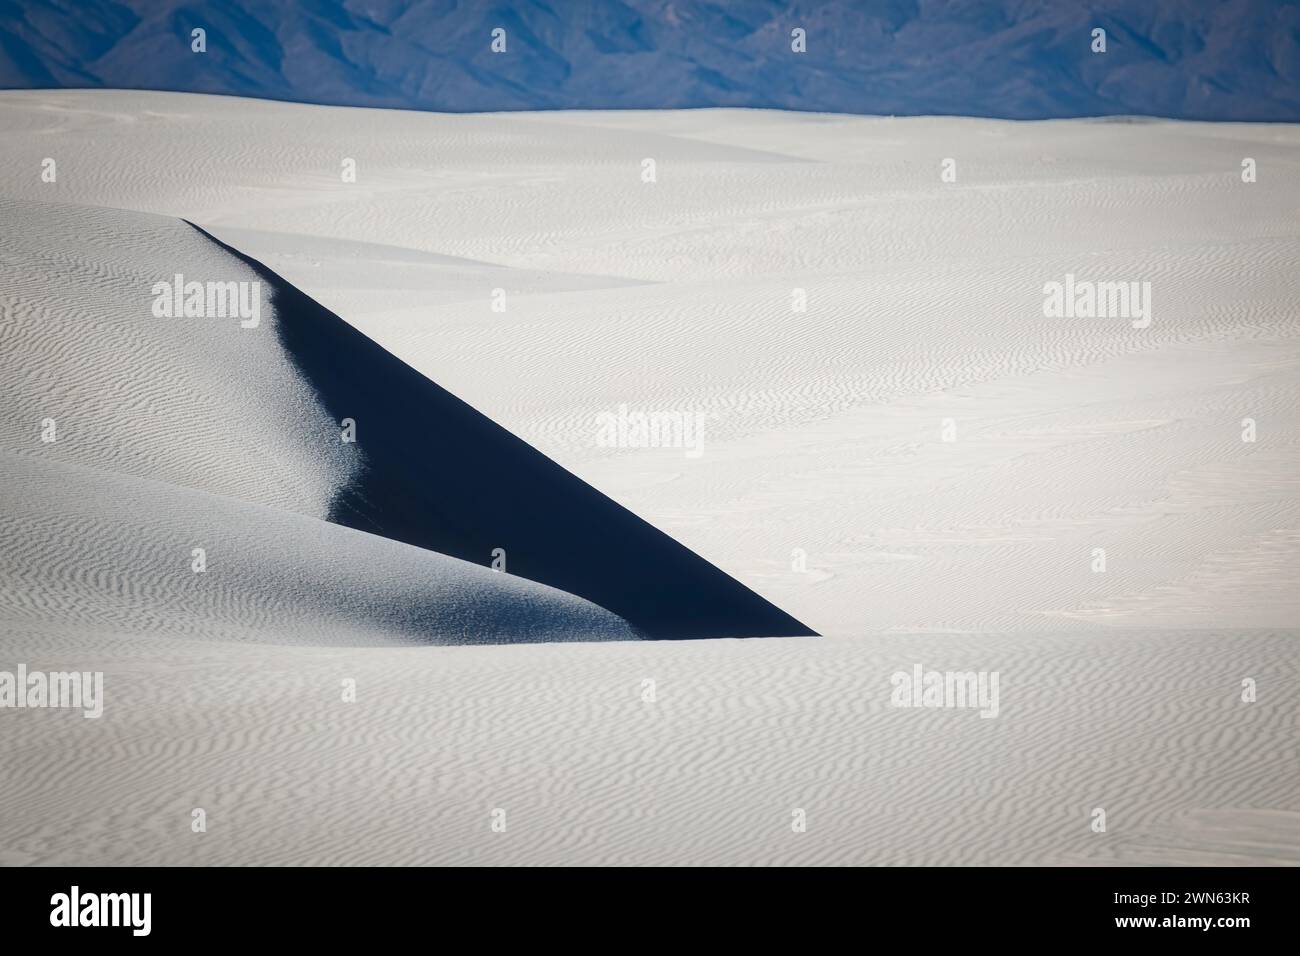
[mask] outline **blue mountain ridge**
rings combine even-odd
[[[522,0],[513,4],[483,0],[306,0],[297,4],[244,0],[0,0],[0,88],[127,88],[219,93],[303,102],[461,112],[497,110],[750,107],[875,114],[950,114],[1024,119],[1108,115],[1146,115],[1209,120],[1295,121],[1300,118],[1300,3],[1275,0],[1106,0],[902,0],[809,2],[666,0]],[[192,53],[189,39],[194,28],[206,30],[207,52]],[[791,29],[807,32],[807,53],[791,52]],[[1092,52],[1092,29],[1106,29],[1107,52]],[[491,52],[491,32],[506,30],[506,53]]]

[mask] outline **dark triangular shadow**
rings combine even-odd
[[[354,418],[365,467],[334,503],[330,521],[478,564],[489,564],[495,548],[505,549],[508,572],[578,595],[621,616],[647,637],[659,639],[815,635],[811,629],[590,486],[505,429],[431,381],[257,261],[190,223],[194,228],[254,270],[270,288],[281,343],[334,419]]]

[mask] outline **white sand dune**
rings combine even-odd
[[[0,304],[5,319],[13,454],[40,454],[132,477],[148,477],[322,519],[478,565],[500,557],[511,574],[564,591],[558,621],[524,628],[504,640],[544,639],[576,623],[568,596],[583,598],[610,613],[587,613],[595,636],[704,637],[809,634],[808,629],[418,374],[261,265],[179,221],[142,214],[6,200],[1,208],[14,228],[0,249],[13,264],[14,288]],[[217,282],[240,307],[238,315],[212,301],[216,315],[157,315],[156,290],[163,261],[173,290]],[[424,607],[419,615],[434,643],[474,640],[472,627],[445,632]],[[502,640],[500,620],[476,639]],[[462,599],[452,598],[452,620],[463,617]]]
[[[93,378],[68,401],[92,411],[94,461],[67,454],[68,488],[86,468],[110,471],[128,525],[160,479],[178,488],[157,510],[157,526],[170,538],[189,509],[187,494],[222,500],[216,512],[233,548],[272,562],[252,541],[269,512],[290,536],[309,524],[338,563],[316,573],[327,594],[304,626],[300,601],[274,602],[316,545],[306,531],[248,608],[224,599],[130,619],[130,581],[116,591],[120,607],[97,608],[67,548],[53,543],[30,560],[9,548],[0,662],[102,667],[110,689],[107,715],[0,714],[24,729],[0,738],[3,862],[834,863],[1300,864],[1300,130],[1293,126],[1073,120],[1041,123],[821,116],[746,111],[438,115],[324,108],[152,92],[0,93],[0,191],[7,223],[35,200],[184,217],[269,267],[451,392],[630,510],[827,637],[824,640],[605,643],[504,648],[249,647],[273,631],[282,643],[407,640],[424,607],[409,591],[428,553],[327,524],[328,492],[349,462],[318,454],[294,389],[259,396],[247,444],[213,428],[181,462],[162,436],[199,414],[123,432],[131,394],[176,396],[171,353],[150,373],[129,359],[130,343],[96,337],[97,362],[131,382],[119,403]],[[890,674],[925,668],[1000,671],[1001,713],[988,721],[969,711],[889,707]],[[1079,278],[1152,282],[1153,322],[1043,316],[1043,283]],[[621,405],[704,415],[704,452],[601,446],[595,417]],[[121,287],[105,258],[47,245],[49,270],[69,268],[97,290],[72,315],[92,318],[99,297]],[[50,596],[82,609],[65,627],[12,597],[31,584],[20,575],[61,582]],[[214,352],[206,389],[277,369]],[[13,314],[40,308],[42,271],[10,293],[11,252],[0,297]],[[0,434],[30,450],[43,411],[23,405]],[[60,507],[19,496],[24,527],[54,527]],[[22,362],[0,355],[6,389],[53,346],[26,343]],[[219,821],[206,836],[189,832],[189,810],[202,805]],[[26,452],[7,489],[44,479]],[[601,632],[589,604],[555,618]],[[355,678],[359,700],[339,702],[339,680]],[[189,643],[187,634],[238,637],[246,643]],[[40,181],[40,160],[58,159],[58,182]],[[308,427],[290,437],[276,423],[292,413]],[[808,833],[792,833],[791,812],[807,809]],[[656,159],[657,183],[641,182],[642,159]],[[940,162],[955,158],[957,182],[940,181]],[[357,160],[357,183],[339,177],[344,158]],[[510,825],[493,833],[489,812],[504,808]],[[1255,160],[1258,182],[1241,181],[1241,160]],[[1258,682],[1259,700],[1241,701],[1242,680]],[[791,311],[792,289],[805,289],[809,308]],[[1090,813],[1104,807],[1105,833],[1090,831]],[[143,586],[168,589],[162,564]],[[494,290],[505,289],[506,312],[492,311]]]
[[[156,318],[151,314],[153,284],[182,275],[191,280],[254,281],[259,277],[177,219],[137,213],[5,200],[0,207],[6,226],[2,237],[6,282],[0,294],[4,347],[0,355],[0,381],[6,409],[0,446],[8,453],[33,455],[137,478],[148,478],[324,519],[336,490],[358,467],[354,450],[338,440],[338,430],[278,342],[267,287],[260,288],[261,320],[256,328],[242,328],[240,318]],[[55,422],[54,442],[39,442],[43,420]]]
[[[149,293],[155,281],[175,275],[255,283],[259,276],[179,220],[137,213],[0,199],[5,286],[0,292],[0,395],[6,413],[0,431],[0,478],[5,506],[0,516],[0,628],[94,637],[137,633],[311,643],[500,641],[635,638],[626,622],[584,600],[524,579],[326,522],[340,492],[366,464],[353,445],[344,444],[317,394],[282,346],[267,285],[259,325],[245,328],[238,317],[155,318]],[[193,571],[193,548],[202,548],[205,571]],[[53,425],[52,442],[40,440],[46,421]]]
[[[582,599],[518,577],[320,520],[234,499],[68,464],[54,465],[30,455],[4,454],[0,480],[5,506],[0,528],[8,545],[0,557],[0,625],[6,633],[47,634],[52,649],[84,653],[85,647],[141,635],[315,645],[447,644],[493,642],[635,639],[637,634],[622,620]],[[204,548],[206,571],[192,571],[191,548]]]

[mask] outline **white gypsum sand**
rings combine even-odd
[[[0,398],[7,413],[0,427],[0,537],[0,624],[6,631],[83,632],[98,638],[139,633],[296,643],[596,639],[633,637],[625,622],[590,603],[524,579],[325,521],[336,489],[366,464],[356,443],[345,443],[277,335],[282,317],[269,301],[257,326],[244,327],[238,317],[155,318],[151,293],[165,258],[169,275],[216,275],[269,297],[256,275],[185,223],[149,214],[0,199],[0,253],[6,281],[0,295]]]
[[[1294,865],[1300,861],[1300,808],[1296,806],[1295,635],[1125,630],[1091,635],[882,635],[822,638],[415,648],[293,648],[121,638],[73,649],[38,635],[5,650],[47,670],[81,661],[104,670],[105,716],[91,721],[72,711],[10,711],[0,743],[0,864],[975,864]],[[972,710],[891,708],[889,675],[917,660],[927,666],[998,669],[1002,676],[1000,715],[983,720]],[[1259,702],[1241,704],[1235,679],[1248,673],[1259,678]],[[357,703],[341,704],[339,683],[356,680]],[[206,810],[207,833],[189,829],[194,808]],[[657,679],[656,703],[640,698],[644,678]],[[1090,829],[1096,807],[1107,811],[1105,834]],[[792,832],[793,810],[806,811],[807,832]],[[505,810],[506,832],[492,832],[493,809]]]
[[[45,582],[68,570],[67,601],[34,611],[11,575],[0,663],[105,669],[105,717],[42,711],[0,714],[24,730],[0,737],[3,862],[452,862],[1271,863],[1300,861],[1297,754],[1299,489],[1300,130],[1282,125],[867,118],[732,111],[463,115],[332,109],[170,93],[0,93],[0,196],[183,216],[275,270],[445,388],[824,635],[826,640],[332,649],[194,643],[196,610],[178,595],[160,603],[77,576],[76,548],[31,561],[67,509],[23,496],[6,562]],[[259,507],[335,534],[309,506],[276,498],[274,469],[213,470],[210,489],[167,470],[179,461],[229,461],[210,418],[149,449],[120,439],[109,406],[94,430],[103,455],[159,464],[149,479],[238,502],[210,519],[255,549]],[[211,636],[254,640],[302,614],[301,643],[400,638],[343,539],[322,545],[334,598],[314,603],[259,579],[273,617],[215,613]],[[891,674],[914,666],[1001,673],[1001,713],[890,708]],[[1066,279],[1151,282],[1152,320],[1045,317],[1043,286]],[[601,445],[596,421],[626,404],[634,411],[704,415],[702,453]],[[8,313],[93,314],[115,289],[113,271],[87,268],[77,298],[54,286],[33,301],[0,288]],[[247,404],[248,430],[264,420],[292,463],[302,435],[275,429],[290,393],[271,389]],[[27,471],[5,470],[9,486],[36,487],[38,422],[5,411]],[[166,231],[136,254],[168,273],[178,253]],[[58,384],[84,404],[111,392],[117,377]],[[215,806],[222,838],[189,832],[189,809]],[[438,557],[397,555],[416,592]],[[160,487],[158,528],[194,507]],[[328,464],[299,458],[291,473],[329,484]],[[177,369],[165,360],[150,381],[166,397]],[[339,682],[358,680],[358,703],[340,703]],[[165,766],[142,763],[156,745],[176,753]],[[490,831],[492,807],[508,810],[508,833]],[[42,158],[57,159],[57,182],[40,181]],[[793,809],[807,810],[808,832],[791,832]],[[1242,158],[1256,160],[1258,182],[1241,181]],[[1096,807],[1108,810],[1106,834],[1089,828]],[[1244,678],[1258,683],[1255,703],[1240,701]],[[356,183],[341,181],[343,159],[356,159]],[[957,181],[940,180],[944,158],[956,159]],[[641,182],[644,158],[655,159],[657,182]],[[40,243],[37,224],[7,239]],[[75,534],[97,523],[86,501]],[[148,627],[121,616],[146,607]]]

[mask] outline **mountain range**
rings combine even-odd
[[[1,0],[0,5],[0,88],[129,88],[215,93],[304,102],[459,112],[504,110],[747,107],[874,114],[947,114],[1026,119],[1104,115],[1144,115],[1213,120],[1295,121],[1300,118],[1300,5],[1276,0],[1112,0],[1094,3],[1065,0],[883,0],[872,3],[672,0],[596,0],[496,2],[492,0],[312,0],[300,3],[167,0]],[[794,30],[804,30],[806,52],[794,53]],[[1105,30],[1106,52],[1095,52],[1094,30]],[[194,30],[203,30],[205,52],[194,52]],[[491,50],[496,30],[503,30],[504,52]]]

